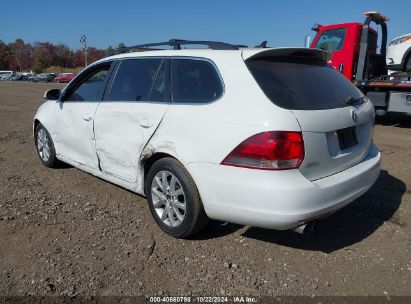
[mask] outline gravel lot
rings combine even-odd
[[[259,295],[411,295],[411,256],[410,252],[411,218],[411,116],[392,116],[379,122],[375,131],[375,141],[383,155],[381,175],[376,184],[368,193],[341,211],[318,223],[312,232],[302,235],[289,231],[283,232],[215,222],[211,222],[204,232],[189,240],[176,240],[162,233],[152,219],[145,199],[128,191],[70,167],[52,170],[41,165],[36,154],[32,137],[32,119],[46,89],[63,85],[4,81],[0,85],[0,295]]]

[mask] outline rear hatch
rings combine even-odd
[[[247,66],[254,78],[266,95],[275,105],[292,111],[299,123],[302,131],[305,149],[305,155],[304,160],[299,169],[309,180],[316,180],[340,172],[362,161],[368,153],[372,140],[374,109],[360,91],[338,71],[326,64],[331,55],[324,51],[309,49],[271,49],[252,54],[243,54]]]

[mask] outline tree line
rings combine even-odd
[[[15,41],[7,44],[0,39],[0,70],[10,70],[22,72],[25,71],[31,71],[38,73],[48,71],[52,72],[73,71],[81,70],[85,64],[84,52],[81,48],[76,50],[70,49],[66,44],[55,44],[48,42],[42,42],[26,43],[21,39],[16,39]],[[110,46],[106,49],[99,49],[92,47],[87,47],[87,63],[89,64],[104,57],[112,55],[125,46],[122,42],[116,48]]]

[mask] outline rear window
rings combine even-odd
[[[324,61],[312,59],[285,57],[265,57],[248,60],[246,63],[251,73],[267,97],[275,104],[285,109],[298,110],[319,110],[336,108],[347,106],[343,103],[350,97],[354,99],[360,99],[364,95],[356,87],[339,72],[327,65]]]

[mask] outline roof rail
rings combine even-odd
[[[167,42],[151,43],[132,46],[126,47],[119,51],[122,53],[131,51],[136,49],[141,51],[146,50],[153,50],[152,46],[153,47],[160,46],[172,46],[176,50],[180,50],[182,45],[205,45],[214,50],[236,50],[240,49],[237,46],[222,42],[212,41],[201,41],[187,40],[175,39],[171,39]]]

